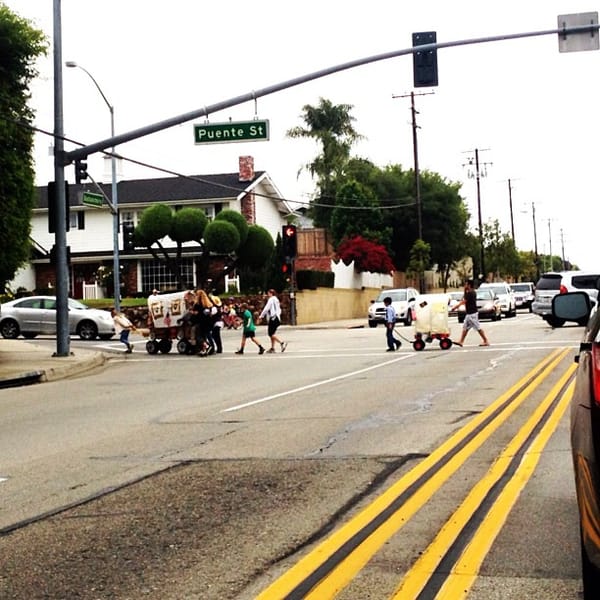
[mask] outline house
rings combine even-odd
[[[274,241],[292,210],[266,171],[255,171],[252,156],[239,157],[239,170],[234,173],[142,179],[117,182],[117,192],[120,221],[119,260],[125,284],[125,296],[148,292],[154,288],[171,289],[177,285],[173,275],[145,249],[124,250],[123,237],[123,224],[137,224],[143,210],[155,203],[164,203],[176,210],[186,207],[202,208],[211,220],[220,210],[231,209],[242,213],[249,224],[257,224],[268,230]],[[69,272],[69,295],[76,298],[84,298],[84,286],[95,286],[99,267],[113,268],[113,215],[105,202],[101,209],[81,203],[84,190],[98,194],[98,188],[91,183],[69,185],[69,228],[66,239],[70,257]],[[48,190],[45,186],[37,188],[38,198],[37,207],[33,209],[31,236],[34,248],[34,256],[27,268],[19,272],[11,287],[41,290],[55,287],[55,270],[50,261],[50,255],[56,236],[48,231]],[[186,281],[193,287],[197,282],[194,259],[201,253],[196,243],[185,244],[183,264]],[[98,184],[106,196],[111,197],[111,184]],[[167,248],[176,246],[169,239],[164,242]]]

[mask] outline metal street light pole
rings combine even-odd
[[[114,304],[117,311],[120,310],[120,276],[119,253],[119,216],[118,205],[117,182],[117,175],[115,151],[115,147],[113,145],[111,160],[111,187],[113,222],[113,270],[114,292]],[[79,68],[87,74],[94,84],[108,107],[110,112],[111,130],[111,138],[115,137],[114,114],[114,106],[110,103],[97,82],[90,72],[74,61],[66,61],[65,66],[73,68]]]
[[[64,140],[62,69],[62,38],[61,5],[60,0],[53,0],[53,20],[54,42],[53,62],[54,78],[54,166],[56,190],[56,229],[55,236],[56,258],[56,314],[57,336],[56,357],[70,356],[70,345],[68,315],[68,305],[69,277],[67,259],[66,228],[66,189],[64,167]]]

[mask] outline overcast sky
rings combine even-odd
[[[114,108],[116,133],[123,133],[334,65],[410,47],[413,32],[436,31],[438,42],[555,29],[558,15],[598,10],[591,2],[540,0],[467,1],[425,0],[414,2],[311,0],[295,3],[272,0],[209,2],[185,0],[62,0],[62,59],[76,61],[93,75]],[[599,268],[593,245],[597,239],[599,100],[600,52],[559,53],[555,35],[438,50],[439,87],[414,91],[435,93],[417,97],[419,166],[463,184],[462,193],[477,225],[476,183],[464,165],[478,148],[481,166],[481,208],[483,222],[498,218],[503,232],[511,233],[508,180],[511,179],[514,229],[518,249],[534,249],[532,203],[536,213],[538,252],[560,255],[586,269]],[[266,97],[209,116],[210,123],[268,118],[271,128],[270,141],[216,145],[194,145],[193,121],[118,147],[121,155],[187,175],[237,171],[239,155],[253,155],[257,170],[267,170],[285,198],[307,201],[314,190],[313,181],[297,172],[316,155],[317,147],[309,141],[287,139],[285,131],[301,123],[302,106],[319,104],[319,97],[354,106],[355,128],[367,138],[354,147],[353,154],[370,160],[380,167],[398,163],[408,169],[413,167],[410,98],[393,98],[411,93],[412,87],[412,56],[402,56],[342,72]],[[81,69],[64,69],[64,129],[67,137],[88,144],[110,137],[110,113],[89,77]],[[53,54],[39,64],[40,78],[32,88],[37,126],[53,131]],[[53,0],[4,0],[5,4],[52,37]],[[52,139],[38,134],[36,146],[37,183],[42,185],[53,179],[53,160],[47,151]],[[123,179],[165,176],[159,172],[131,164],[123,165]],[[88,159],[93,178],[107,181],[101,156]],[[67,168],[66,179],[73,180],[72,168]]]

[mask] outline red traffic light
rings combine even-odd
[[[297,229],[295,225],[282,225],[282,245],[283,255],[286,259],[290,260],[295,258],[297,254]]]

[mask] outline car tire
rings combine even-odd
[[[464,316],[458,316],[457,319],[458,319],[458,323],[462,323],[461,324],[464,322],[465,318]]]
[[[565,323],[564,319],[560,319],[550,316],[549,316],[545,318],[546,322],[552,327],[555,328],[562,327]]]
[[[20,329],[18,323],[13,319],[5,319],[0,325],[0,333],[4,339],[17,339],[20,333]]]
[[[404,326],[411,326],[412,324],[412,311],[409,307],[407,314],[407,315],[403,322],[404,322]]]
[[[98,335],[98,331],[97,327],[93,321],[85,320],[80,322],[77,328],[77,334],[82,340],[87,341],[91,341],[95,339]]]
[[[583,600],[592,600],[597,598],[600,585],[600,571],[590,560],[584,545],[582,532],[580,526],[580,539],[581,555],[582,571],[583,593]]]
[[[369,326],[370,328],[374,328],[377,327],[377,322],[375,321],[369,321]]]

